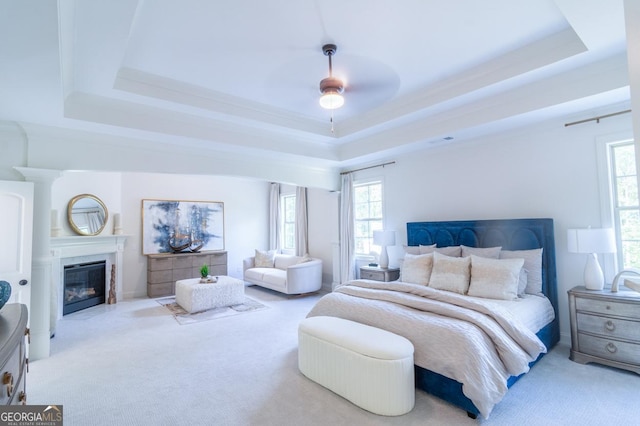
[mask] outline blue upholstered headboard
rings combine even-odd
[[[556,318],[552,333],[551,339],[555,344],[559,339],[557,285],[553,219],[544,218],[540,219],[471,220],[467,221],[417,222],[407,222],[407,235],[408,245],[412,246],[437,244],[438,247],[457,245],[463,245],[475,247],[493,247],[500,246],[506,250],[522,250],[543,248],[542,272],[543,286],[543,292],[551,302],[556,312]]]

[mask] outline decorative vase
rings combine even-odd
[[[1,282],[0,280],[0,310],[4,306],[9,299],[11,295],[11,285],[6,281],[2,280]]]

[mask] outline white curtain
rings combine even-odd
[[[296,256],[302,256],[308,254],[308,224],[307,201],[307,189],[304,187],[296,187],[296,200],[295,223],[295,238]]]
[[[270,188],[270,199],[269,222],[269,250],[278,250],[280,247],[280,206],[280,184],[276,183],[271,183]]]
[[[340,248],[341,284],[355,278],[355,269],[354,248],[355,242],[354,219],[353,182],[352,175],[349,173],[342,175],[341,199],[340,208]]]

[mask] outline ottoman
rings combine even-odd
[[[198,312],[210,309],[244,303],[245,299],[244,290],[244,281],[226,276],[218,276],[216,283],[200,283],[200,278],[188,279],[176,281],[176,303],[190,313]]]
[[[307,377],[364,409],[376,414],[394,416],[405,414],[413,409],[415,402],[414,363],[413,358],[414,348],[411,342],[403,337],[374,327],[335,317],[318,316],[307,318],[300,323],[298,330],[299,345],[298,358],[300,371]]]

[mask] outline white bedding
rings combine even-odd
[[[507,300],[483,299],[487,304],[499,306],[507,310],[526,327],[533,332],[536,333],[555,319],[555,313],[552,304],[546,297],[537,295],[528,295],[528,294],[516,300]]]
[[[547,350],[532,330],[538,326],[537,321],[533,321],[532,307],[543,303],[529,298],[508,302],[472,297],[435,289],[420,285],[398,282],[387,283],[365,280],[356,280],[338,288],[321,299],[307,316],[327,315],[344,318],[387,330],[408,338],[415,345],[414,362],[419,366],[462,383],[464,393],[474,404],[486,419],[494,405],[501,400],[507,390],[507,379],[529,371],[528,363]]]

